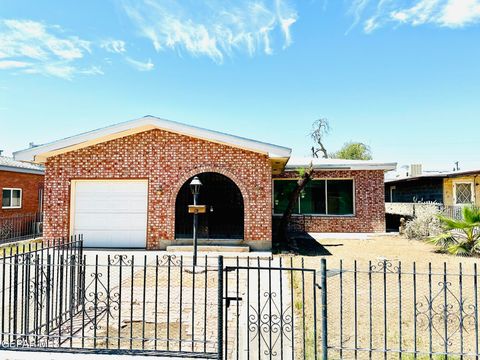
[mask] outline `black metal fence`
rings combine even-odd
[[[479,359],[479,316],[478,305],[479,294],[477,265],[448,267],[446,263],[439,265],[431,263],[405,265],[401,263],[384,260],[346,264],[342,261],[335,264],[324,259],[291,257],[285,259],[280,257],[272,260],[248,259],[237,259],[226,266],[225,287],[225,318],[231,320],[225,323],[225,359],[403,359],[446,358]]]
[[[222,343],[218,331],[222,329],[222,297],[223,266],[221,259],[203,257],[196,268],[192,267],[191,261],[180,256],[128,256],[124,254],[99,254],[95,251],[85,253],[82,247],[83,237],[51,242],[4,249],[0,262],[1,343],[3,348],[19,350],[36,350],[106,353],[134,353],[189,357],[218,358]]]
[[[48,346],[48,341],[52,347],[59,338],[51,336],[56,329],[61,329],[67,320],[72,318],[77,312],[82,303],[81,283],[82,279],[81,263],[82,245],[81,240],[66,241],[60,238],[57,242],[44,242],[18,245],[3,249],[0,255],[0,266],[1,342],[3,347],[15,347],[15,344],[26,344],[43,347]]]
[[[477,263],[468,266],[426,263],[420,264],[415,263],[407,264],[385,260],[375,262],[361,263],[356,261],[346,266],[341,260],[336,267],[327,270],[328,284],[328,349],[332,356],[342,358],[377,358],[381,359],[394,358],[445,358],[478,359],[480,355],[479,350],[479,319],[478,302],[479,296]]]
[[[18,241],[26,239],[35,238],[42,236],[43,230],[43,213],[32,213],[30,214],[17,214],[9,216],[0,217],[0,244]]]
[[[191,358],[242,359],[398,359],[446,358],[479,359],[479,295],[477,264],[462,265],[402,263],[383,260],[351,263],[327,261],[316,258],[284,257],[271,258],[204,256],[197,267],[192,266],[191,257],[147,253],[140,256],[82,250],[82,238],[51,244],[33,245],[4,252],[0,262],[1,343],[18,349],[105,353],[148,354]]]

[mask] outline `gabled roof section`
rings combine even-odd
[[[161,129],[172,132],[217,143],[223,144],[255,152],[266,154],[271,158],[280,158],[289,159],[292,149],[284,147],[228,134],[159,118],[152,116],[146,116],[141,118],[113,125],[77,135],[27,149],[15,152],[14,156],[16,160],[29,161],[37,163],[44,163],[47,158],[63,153],[83,148],[115,139],[154,129]]]
[[[26,162],[17,161],[10,157],[0,156],[0,171],[5,171],[22,173],[26,173],[42,175],[44,174],[44,168],[43,166]]]
[[[379,162],[371,160],[355,160],[333,159],[313,158],[291,157],[285,168],[286,171],[309,167],[311,163],[315,170],[376,170],[391,171],[396,169],[397,163],[391,163]]]

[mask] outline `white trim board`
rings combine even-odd
[[[289,148],[219,132],[151,116],[146,116],[141,118],[117,124],[66,138],[42,145],[27,149],[14,152],[14,159],[24,161],[32,161],[38,163],[44,163],[48,157],[53,156],[106,141],[157,128],[172,132],[205,140],[228,145],[252,151],[266,154],[271,158],[289,158],[292,150]]]

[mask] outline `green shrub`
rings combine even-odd
[[[471,256],[480,255],[480,208],[473,206],[467,206],[462,209],[462,218],[460,220],[442,215],[438,215],[437,217],[441,223],[444,232],[432,237],[428,241],[440,247],[445,251],[453,255],[466,256]]]

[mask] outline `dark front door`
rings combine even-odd
[[[207,205],[207,210],[205,214],[199,214],[199,231],[198,235],[199,239],[243,239],[244,225],[244,209],[243,198],[239,188],[230,178],[218,173],[208,172],[197,175],[203,185],[200,190],[198,205]],[[176,239],[191,239],[193,235],[193,215],[188,213],[188,205],[193,204],[193,197],[189,185],[192,179],[189,179],[182,187],[179,192],[176,199],[175,218],[175,235]]]

